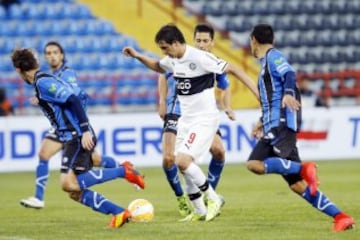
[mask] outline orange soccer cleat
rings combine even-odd
[[[124,211],[112,217],[110,222],[109,225],[112,228],[119,228],[129,221],[131,217],[131,213],[126,209]]]
[[[300,174],[302,178],[306,181],[310,189],[310,193],[313,197],[315,195],[318,189],[318,182],[316,169],[317,167],[315,163],[313,162],[305,162],[307,163],[302,163],[301,168]]]
[[[355,224],[355,223],[354,219],[350,216],[346,214],[341,212],[342,213],[337,214],[334,218],[334,224],[333,231],[338,232],[348,230],[353,228]]]
[[[143,177],[139,172],[135,170],[132,163],[128,161],[121,163],[121,166],[123,166],[125,171],[125,179],[131,183],[135,184],[142,189],[146,188],[145,187],[144,175]]]

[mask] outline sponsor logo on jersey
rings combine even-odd
[[[195,63],[191,63],[190,62],[189,67],[191,70],[195,70],[197,67]]]
[[[54,93],[56,90],[56,84],[52,83],[49,89],[48,90],[50,93]]]

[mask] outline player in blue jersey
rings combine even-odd
[[[89,189],[89,187],[118,178],[124,178],[128,181],[139,186],[141,188],[145,188],[144,178],[128,164],[115,168],[94,170],[91,155],[96,143],[96,139],[93,133],[81,99],[80,90],[69,83],[51,74],[46,73],[39,70],[39,64],[34,53],[31,49],[26,48],[14,50],[11,56],[12,62],[17,72],[24,81],[33,86],[37,97],[39,101],[39,106],[50,122],[61,142],[64,143],[62,156],[60,180],[62,189],[69,194],[70,198],[94,210],[104,214],[113,214],[109,227],[120,227],[131,218],[131,213],[126,209],[110,201],[100,194]]]
[[[272,27],[266,24],[259,24],[254,27],[250,35],[251,41],[251,50],[252,54],[255,58],[260,59],[261,67],[258,82],[262,112],[262,117],[253,130],[253,133],[259,140],[249,157],[247,164],[247,168],[251,171],[257,174],[280,174],[288,184],[292,191],[303,197],[309,203],[314,207],[325,214],[334,218],[334,231],[341,231],[352,228],[355,223],[353,219],[348,215],[344,213],[319,190],[315,162],[310,162],[302,163],[300,159],[296,145],[297,140],[296,135],[300,128],[301,118],[300,94],[296,84],[296,78],[294,70],[287,60],[283,53],[274,48],[274,33]]]
[[[191,214],[191,208],[188,203],[183,191],[179,179],[177,166],[175,164],[175,157],[174,153],[177,130],[177,123],[181,114],[179,102],[176,95],[176,80],[173,78],[172,73],[167,73],[159,76],[159,80],[158,84],[159,90],[159,115],[164,121],[162,141],[163,159],[163,168],[168,181],[177,198],[179,211],[180,215],[185,216]],[[220,131],[218,130],[210,149],[212,156],[209,166],[208,173],[208,181],[215,191],[220,178],[225,160],[225,149],[222,143]],[[194,34],[194,45],[199,49],[210,52],[214,44],[214,30],[209,24],[199,24],[195,27]],[[226,74],[215,74],[217,88],[221,90],[220,99],[226,113],[231,120],[235,120],[235,116],[230,104],[230,99],[229,82]],[[221,198],[223,204],[225,203],[223,198]]]
[[[49,177],[49,160],[63,148],[63,144],[60,140],[53,128],[51,128],[48,132],[43,140],[38,154],[39,160],[36,170],[35,193],[34,195],[20,201],[20,204],[26,207],[38,209],[42,209],[45,205],[44,196],[47,181]],[[44,54],[53,74],[61,78],[72,85],[74,88],[78,88],[77,77],[75,71],[67,66],[66,62],[64,49],[58,42],[50,41],[44,46]],[[117,167],[118,163],[111,157],[107,156],[101,156],[95,151],[92,152],[92,159],[95,166],[109,168]],[[85,108],[88,100],[87,94],[79,88],[79,92],[81,96],[82,102]],[[30,100],[34,105],[38,104],[38,98],[33,96]]]

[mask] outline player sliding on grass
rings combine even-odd
[[[251,171],[257,174],[280,174],[285,180],[293,191],[301,196],[314,207],[326,214],[334,218],[333,231],[343,231],[351,228],[356,223],[351,217],[343,212],[322,193],[318,189],[318,182],[315,163],[311,162],[301,163],[296,144],[296,134],[299,130],[301,121],[300,93],[296,85],[296,79],[295,72],[282,53],[274,48],[274,35],[272,27],[266,24],[260,24],[254,27],[250,35],[251,41],[250,43],[252,55],[256,58],[260,59],[262,68],[258,81],[258,85],[262,110],[262,115],[261,119],[252,132],[259,140],[249,157],[247,164],[247,168]]]
[[[100,194],[89,189],[89,187],[118,178],[124,178],[128,181],[139,186],[141,189],[145,187],[144,179],[138,172],[134,170],[131,164],[127,163],[117,168],[93,170],[93,163],[91,157],[93,151],[96,143],[96,139],[93,133],[82,102],[79,89],[57,77],[39,70],[39,64],[32,49],[25,48],[14,50],[11,56],[12,62],[17,72],[24,81],[34,87],[36,95],[39,101],[39,105],[44,114],[48,119],[55,130],[59,139],[64,145],[61,166],[60,180],[62,189],[67,192],[70,198],[84,205],[104,214],[112,214],[113,216],[110,223],[110,227],[118,228],[128,221],[131,216],[130,212],[126,209],[110,201]]]

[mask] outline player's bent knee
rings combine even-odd
[[[175,163],[175,155],[173,154],[166,154],[163,158],[163,166],[166,168],[168,168],[174,165]]]
[[[211,151],[213,158],[214,158],[223,162],[224,162],[225,156],[225,150],[221,148],[215,148],[211,150]]]
[[[69,193],[73,192],[77,192],[80,191],[79,185],[67,179],[66,180],[61,182],[61,186],[62,190]]]
[[[297,181],[297,182],[289,186],[292,191],[300,195],[305,192],[307,185],[304,181]]]
[[[70,192],[68,193],[69,197],[75,201],[79,201],[81,200],[82,192],[78,191],[74,192]]]
[[[248,170],[254,173],[259,174],[264,174],[265,170],[263,164],[263,162],[261,161],[253,160],[249,160],[248,162],[247,160],[246,166]]]

